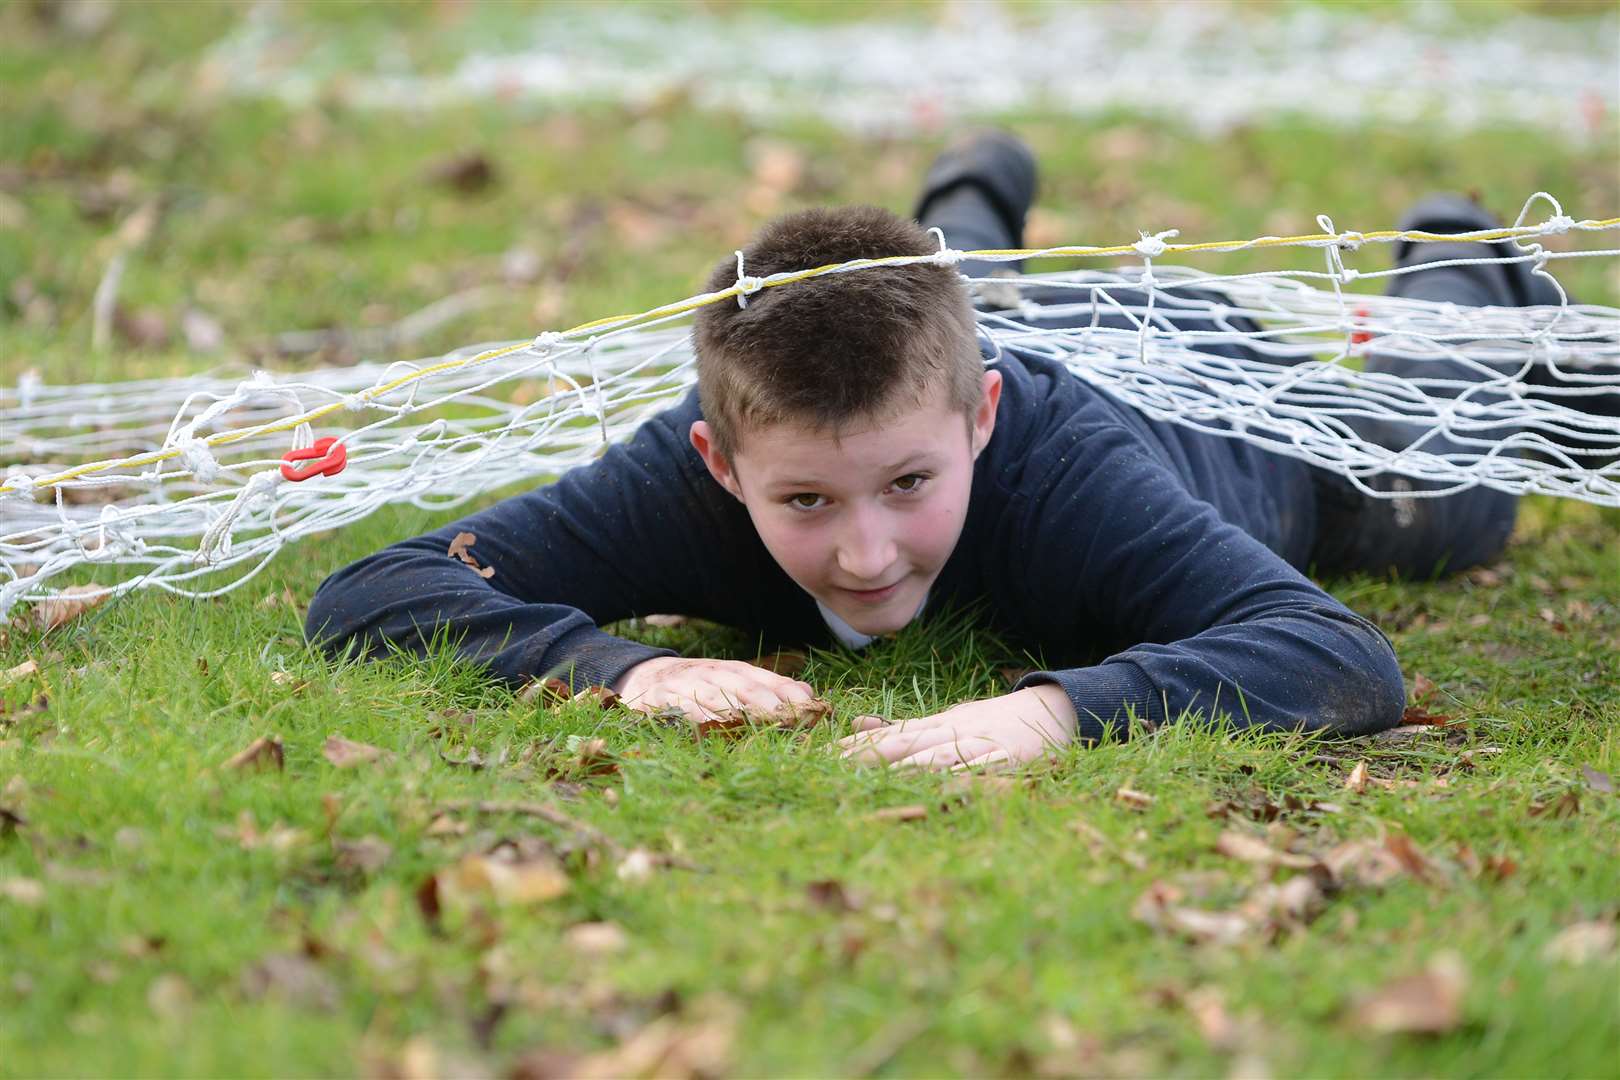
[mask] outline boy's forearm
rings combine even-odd
[[[306,636],[334,655],[354,647],[363,655],[378,655],[393,647],[424,657],[435,643],[447,639],[463,659],[480,664],[507,684],[517,686],[535,677],[558,677],[578,688],[610,684],[637,663],[672,652],[621,639],[601,631],[586,613],[566,605],[526,603],[490,587],[469,568],[413,541],[387,548],[329,577],[313,597],[306,622]]]

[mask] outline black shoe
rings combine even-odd
[[[1442,193],[1427,196],[1412,206],[1397,223],[1400,230],[1445,234],[1476,232],[1500,228],[1502,224],[1497,217],[1472,200],[1460,195]],[[1457,259],[1514,258],[1523,255],[1510,241],[1487,243],[1472,241],[1401,241],[1395,244],[1395,264],[1401,268]],[[1533,298],[1545,291],[1553,294],[1552,304],[1557,302],[1556,292],[1544,283],[1535,282],[1527,263],[1480,264],[1476,269],[1485,273],[1485,282],[1494,306],[1524,306],[1548,301]],[[1395,296],[1406,295],[1414,277],[1396,277],[1388,293]]]
[[[1036,195],[1037,169],[1034,155],[1023,141],[1008,131],[989,129],[969,136],[943,151],[928,170],[913,217],[926,224],[931,213],[937,213],[943,200],[965,187],[970,187],[986,198],[1003,228],[1009,247],[1021,247],[1027,215]]]

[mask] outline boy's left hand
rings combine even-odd
[[[949,769],[994,765],[1016,765],[1030,762],[1073,741],[1078,719],[1065,691],[1058,684],[1042,684],[994,698],[962,704],[935,715],[893,723],[874,716],[856,717],[857,733],[840,740],[845,757],[870,763]]]

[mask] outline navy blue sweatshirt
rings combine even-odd
[[[1005,383],[994,434],[975,464],[970,504],[960,541],[929,592],[929,611],[979,605],[989,623],[1013,644],[1042,654],[1055,668],[1026,676],[1019,685],[1059,682],[1076,708],[1082,740],[1123,733],[1127,712],[1158,725],[1189,710],[1227,713],[1240,725],[1360,733],[1394,726],[1403,711],[1403,681],[1389,640],[1299,573],[1314,543],[1315,503],[1307,467],[1246,443],[1148,419],[1045,358],[1008,353],[998,362]],[[534,677],[561,676],[577,687],[607,683],[663,650],[608,635],[598,625],[639,614],[676,612],[749,629],[771,643],[831,644],[832,636],[813,599],[780,569],[757,536],[744,507],[712,479],[687,437],[700,412],[695,390],[592,463],[427,535],[393,545],[330,576],[311,602],[307,632],[336,652],[352,641],[370,653],[389,641],[413,653],[446,628],[462,654],[515,687]],[[446,552],[454,535],[475,533],[471,554],[494,575],[486,580]]]

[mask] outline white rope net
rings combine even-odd
[[[194,598],[224,594],[254,578],[285,545],[398,504],[445,510],[512,483],[540,481],[593,458],[689,389],[696,378],[686,322],[696,309],[828,273],[878,273],[895,264],[1060,257],[1143,260],[1138,266],[973,280],[984,300],[980,330],[995,346],[1060,358],[1076,375],[1155,418],[1245,441],[1341,473],[1365,491],[1367,477],[1388,472],[1433,484],[1406,496],[1431,497],[1479,485],[1510,493],[1541,493],[1620,507],[1620,420],[1581,409],[1582,400],[1620,392],[1620,309],[1568,302],[1536,307],[1474,308],[1347,291],[1346,285],[1413,272],[1410,268],[1361,273],[1343,259],[1366,244],[1445,239],[1479,242],[1479,256],[1454,263],[1525,263],[1542,275],[1553,260],[1616,257],[1620,249],[1549,251],[1538,240],[1557,234],[1620,232],[1620,218],[1573,221],[1551,197],[1538,192],[1512,227],[1444,237],[1423,232],[1339,232],[1324,215],[1321,234],[1193,244],[1170,243],[1173,231],[1116,246],[966,253],[943,247],[935,255],[869,260],[739,281],[730,289],[505,345],[468,347],[432,360],[326,369],[294,376],[206,377],[55,387],[30,376],[1,389],[0,612],[55,595],[54,578],[91,565],[98,595],[151,586]],[[1175,255],[1287,246],[1321,249],[1325,268],[1222,275],[1157,261]],[[1435,378],[1364,374],[1359,361],[1372,353],[1447,364]],[[1123,313],[1127,330],[1092,325],[1056,330],[1034,324],[1063,307]],[[1393,450],[1358,437],[1356,420],[1407,421],[1423,434]],[[1523,222],[1540,199],[1553,209],[1539,225]],[[1242,359],[1214,355],[1209,345],[1243,345]],[[1198,316],[1207,329],[1178,329],[1177,316]],[[1555,374],[1551,386],[1527,381],[1537,367]],[[1019,293],[1041,289],[1040,307]]]

